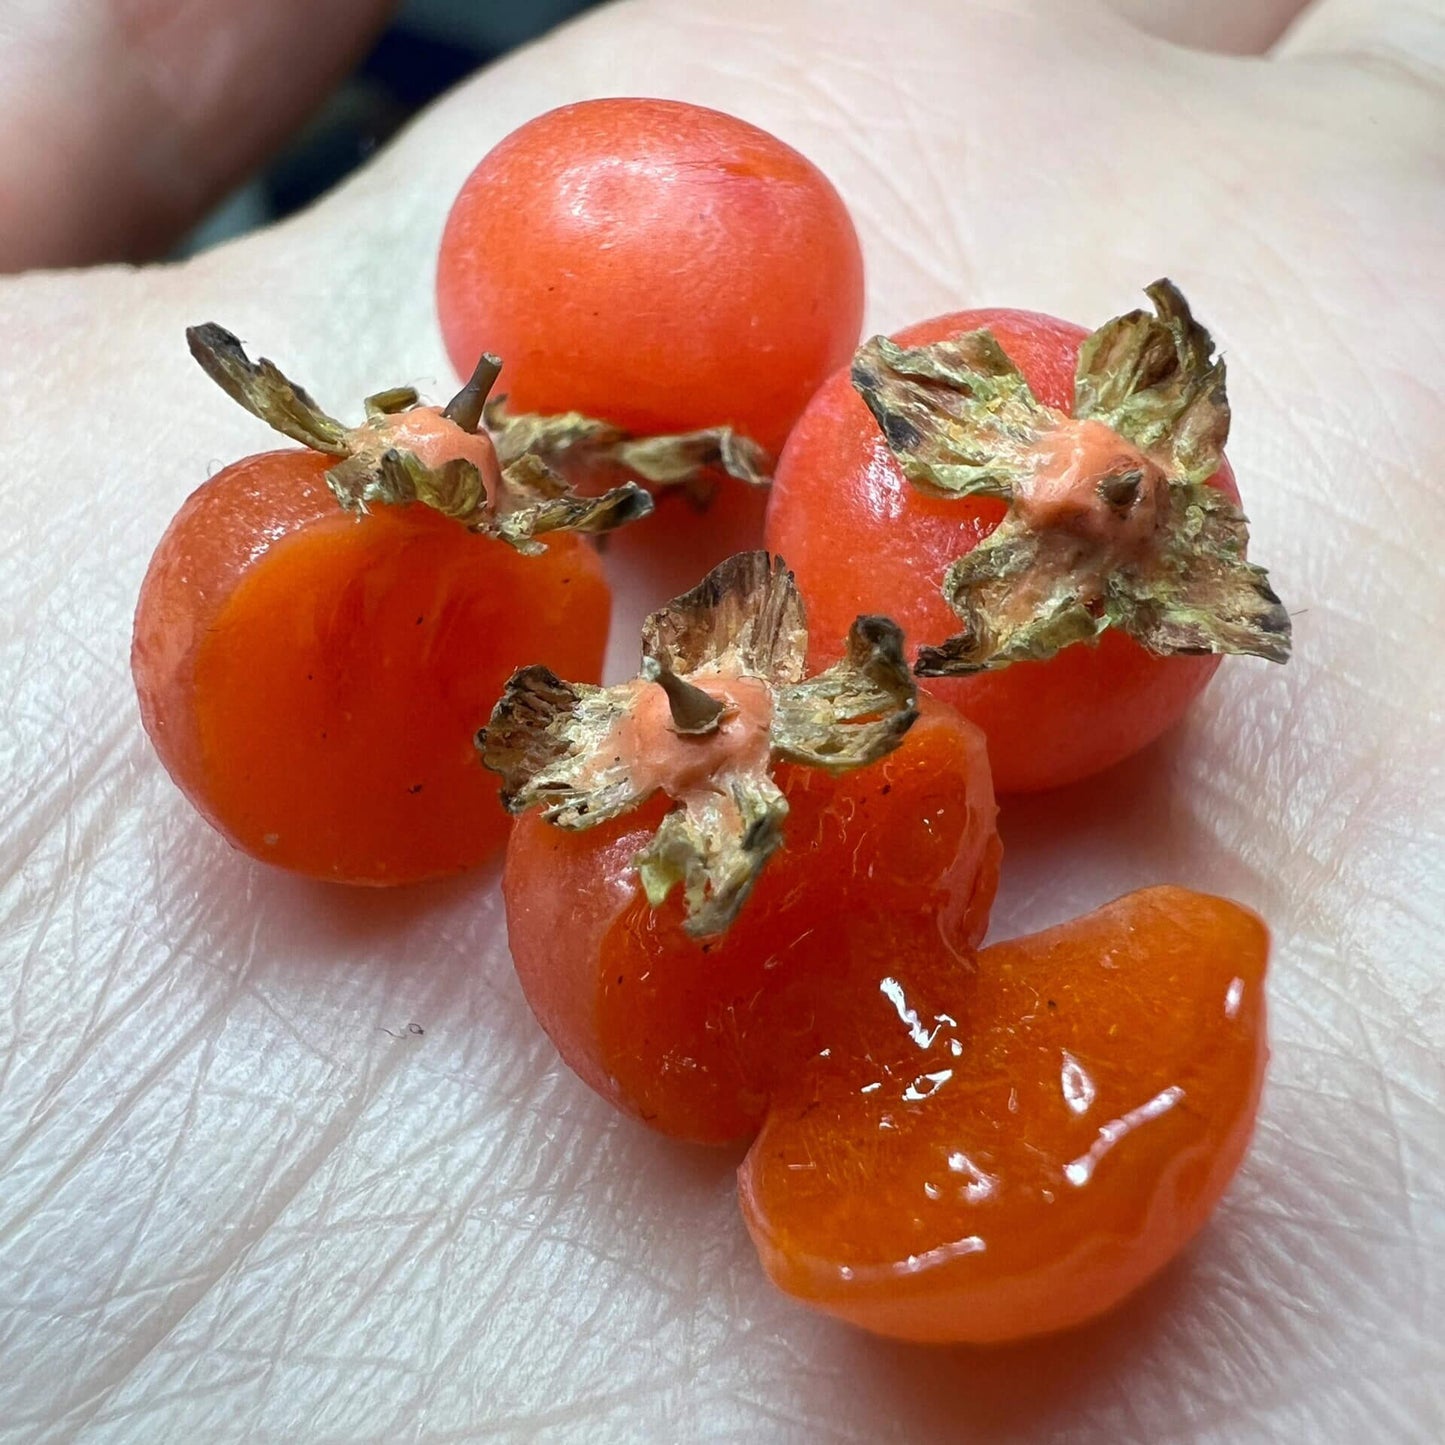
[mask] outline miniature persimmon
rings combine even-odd
[[[577,688],[538,668],[514,677],[482,740],[486,760],[504,779],[504,801],[520,812],[502,879],[513,959],[532,1008],[570,1066],[603,1095],[664,1133],[713,1143],[746,1136],[758,1128],[776,1079],[795,1063],[787,1041],[794,1024],[777,1019],[769,1003],[777,984],[797,971],[826,975],[836,927],[865,927],[871,913],[899,909],[927,917],[940,954],[965,961],[982,936],[997,877],[999,850],[988,770],[979,733],[945,707],[929,702],[915,719],[914,693],[897,632],[884,618],[856,619],[843,660],[816,678],[802,674],[807,630],[792,580],[780,563],[756,553],[739,555],[648,621],[643,678],[611,689]]]
[[[825,176],[799,152],[757,127],[725,113],[674,100],[611,97],[567,105],[533,119],[502,140],[475,168],[452,206],[440,247],[436,297],[443,336],[459,373],[484,349],[506,356],[508,414],[546,420],[571,414],[571,429],[548,430],[552,450],[598,439],[638,438],[630,463],[658,482],[677,481],[701,463],[751,476],[776,453],[813,392],[854,350],[863,314],[861,249],[847,208]],[[679,449],[677,433],[699,433]]]
[[[915,667],[928,689],[975,721],[987,734],[996,786],[1001,793],[1049,788],[1089,775],[1130,755],[1175,723],[1229,651],[1284,661],[1289,649],[1290,622],[1261,569],[1245,560],[1246,527],[1224,448],[1230,422],[1223,363],[1176,288],[1164,280],[1149,288],[1156,312],[1133,311],[1094,332],[1036,313],[1004,310],[956,312],[871,342],[814,397],[779,462],[765,529],[768,545],[788,555],[815,622],[815,662],[830,659],[836,630],[860,597],[897,618],[915,646]]]
[[[476,763],[474,728],[519,662],[540,656],[585,678],[600,675],[611,598],[596,553],[578,532],[604,529],[650,510],[650,498],[631,484],[591,501],[577,498],[534,460],[499,468],[490,439],[476,428],[497,363],[486,357],[469,385],[446,408],[424,407],[407,387],[369,398],[367,421],[345,428],[267,362],[252,364],[231,333],[209,325],[189,332],[193,354],[230,395],[307,448],[258,454],[225,468],[190,496],[162,538],[143,582],[135,619],[132,662],[143,722],[163,763],[191,802],[232,844],[257,858],[310,876],[352,883],[394,884],[461,870],[500,850],[508,831],[494,778]]]

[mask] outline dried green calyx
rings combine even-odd
[[[1074,642],[1094,642],[1107,627],[1122,629],[1155,653],[1245,653],[1283,662],[1290,656],[1290,620],[1262,569],[1246,560],[1247,523],[1239,509],[1208,481],[1220,464],[1230,422],[1223,361],[1174,284],[1164,279],[1146,288],[1156,310],[1135,311],[1106,323],[1084,342],[1077,369],[1073,418],[1040,403],[992,334],[985,330],[911,350],[877,336],[858,350],[851,376],[909,481],[936,496],[998,498],[1011,504],[998,528],[948,568],[942,592],[964,627],[940,646],[920,648],[914,670],[921,676],[961,675],[1049,657]]]
[[[466,438],[478,431],[487,396],[502,366],[498,358],[484,354],[469,382],[435,418],[438,432],[450,425],[459,453],[436,465],[423,460],[408,440],[408,414],[427,411],[412,387],[397,387],[366,398],[366,422],[350,429],[323,411],[308,394],[265,358],[253,363],[236,337],[219,325],[207,324],[186,330],[191,353],[210,377],[240,405],[287,437],[338,460],[325,476],[342,509],[364,514],[371,505],[426,505],[477,533],[497,539],[527,554],[544,550],[538,537],[561,529],[598,534],[649,514],[654,504],[645,489],[630,482],[596,497],[581,497],[537,455],[522,455],[493,471],[486,454],[487,472],[464,453]]]
[[[637,437],[611,424],[574,411],[558,414],[510,413],[502,397],[487,403],[485,418],[503,465],[527,455],[539,456],[554,466],[615,467],[633,473],[656,488],[681,488],[701,498],[707,495],[711,477],[720,472],[754,486],[766,486],[771,482],[769,456],[756,442],[731,427],[719,426],[687,433]]]
[[[679,883],[685,891],[688,933],[703,937],[727,929],[778,844],[789,805],[771,775],[778,759],[839,771],[866,765],[894,750],[916,718],[916,693],[897,626],[886,618],[860,615],[850,631],[844,659],[816,676],[804,676],[808,636],[801,598],[786,565],[762,551],[732,557],[644,623],[641,676],[614,688],[568,683],[540,665],[517,671],[477,741],[484,764],[502,776],[502,803],[514,813],[539,806],[548,822],[569,829],[588,828],[633,810],[660,790],[676,803],[634,862],[648,899],[657,907]]]

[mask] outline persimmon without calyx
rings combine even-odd
[[[1031,791],[1074,781],[1124,759],[1177,721],[1228,651],[1285,660],[1290,622],[1260,569],[1244,561],[1245,527],[1233,476],[1222,450],[1230,423],[1222,362],[1174,286],[1161,281],[1149,289],[1157,311],[1119,317],[1094,332],[1033,312],[995,310],[952,313],[870,342],[819,391],[795,429],[778,466],[766,524],[766,544],[789,557],[814,621],[814,662],[827,662],[838,627],[862,596],[902,624],[927,687],[985,730],[998,792]]]
[[[147,570],[135,616],[132,665],[144,724],[166,769],[194,805],[233,845],[262,860],[311,876],[349,883],[396,884],[465,869],[501,849],[509,825],[496,800],[496,781],[476,763],[473,731],[520,660],[541,656],[586,678],[600,675],[611,598],[597,556],[583,537],[562,529],[600,530],[651,510],[647,494],[630,485],[595,501],[573,498],[531,464],[501,471],[488,438],[475,430],[495,363],[491,358],[447,409],[425,407],[405,388],[370,398],[366,423],[344,428],[266,362],[253,366],[234,337],[216,326],[192,331],[192,349],[210,374],[241,403],[308,448],[259,454],[225,468],[191,496],[168,528]]]
[[[617,97],[568,105],[531,120],[500,142],[475,168],[452,207],[440,247],[436,300],[445,342],[459,373],[484,349],[506,356],[509,412],[547,415],[579,413],[641,437],[729,427],[774,456],[814,390],[852,354],[862,321],[863,291],[861,250],[847,209],[826,177],[798,152],[754,125],[714,110],[671,100]]]

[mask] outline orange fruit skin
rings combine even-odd
[[[995,888],[1000,854],[992,793],[980,735],[948,709],[931,702],[897,751],[871,766],[837,776],[783,764],[775,774],[790,803],[783,846],[769,861],[732,927],[720,938],[698,941],[682,932],[683,908],[675,892],[659,910],[649,908],[630,865],[669,805],[660,797],[633,814],[583,832],[568,833],[527,814],[517,820],[502,881],[513,958],[528,1001],[569,1066],[604,1097],[666,1135],[717,1144],[751,1135],[762,1122],[771,1093],[818,1048],[807,1010],[781,1014],[776,1003],[795,979],[805,991],[829,988],[848,935],[893,909],[922,915],[939,956],[966,959],[982,937]]]
[[[960,624],[939,591],[949,564],[993,531],[1006,512],[997,499],[948,499],[926,495],[907,481],[844,369],[827,380],[796,425],[778,464],[765,527],[765,545],[788,560],[808,607],[816,666],[834,660],[849,622],[861,607],[891,615],[903,628],[912,646],[942,643]],[[1176,722],[1212,676],[1220,660],[1217,656],[1156,656],[1122,633],[1110,631],[1095,646],[1073,645],[1046,662],[1024,662],[973,677],[925,679],[924,686],[975,722],[987,736],[996,790],[1002,794],[1055,788],[1112,766],[1152,741]],[[894,340],[915,347],[988,326],[1025,376],[1039,401],[1070,414],[1073,407],[1073,377],[1085,329],[1047,316],[1015,310],[978,310],[945,315],[905,329]],[[1211,481],[1237,501],[1239,497],[1227,461]]]
[[[420,505],[374,508],[360,519],[342,512],[323,480],[331,458],[291,449],[253,456],[223,470],[189,497],[161,540],[142,586],[133,630],[132,665],[143,723],[165,767],[192,803],[233,845],[263,861],[310,876],[355,884],[400,884],[467,869],[502,849],[510,824],[497,799],[498,780],[481,766],[472,740],[515,667],[537,660],[582,680],[599,678],[611,600],[594,550],[573,536],[555,537],[541,557],[527,558]]]
[[[1206,1222],[1243,1158],[1253,1128],[1267,1057],[1264,981],[1269,937],[1258,917],[1232,903],[1176,888],[1152,888],[1044,933],[988,947],[964,971],[911,922],[859,943],[834,990],[809,994],[819,1036],[835,1042],[780,1092],[739,1173],[741,1207],[765,1269],[777,1286],[805,1303],[882,1335],[927,1342],[1001,1342],[1067,1328],[1109,1309],[1165,1265]]]
[[[827,178],[800,153],[758,128],[727,114],[676,101],[630,98],[585,101],[545,113],[504,138],[475,168],[451,209],[440,248],[436,297],[444,339],[457,372],[466,375],[484,349],[506,359],[502,385],[514,410],[550,413],[577,410],[641,434],[669,433],[731,423],[775,454],[811,395],[832,371],[846,363],[858,339],[863,307],[862,253],[847,209]]]

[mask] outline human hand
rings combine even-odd
[[[395,0],[311,0],[303,6],[280,0],[190,0],[169,4],[148,0],[48,0],[28,4],[21,0],[0,18],[0,273],[35,267],[146,259],[160,252],[297,127],[360,56]]]
[[[10,540],[0,578],[8,804],[0,900],[6,1011],[0,1015],[0,1440],[724,1440],[1415,1441],[1437,1434],[1442,1330],[1441,1005],[1431,960],[1444,917],[1438,724],[1445,702],[1432,641],[1441,607],[1439,162],[1444,27],[1402,4],[1319,3],[1271,61],[1224,59],[1153,42],[1096,5],[927,0],[906,6],[652,0],[607,10],[473,80],[313,212],[173,269],[38,275],[0,282],[0,391],[12,421],[0,443]],[[1068,1336],[992,1351],[910,1349],[858,1335],[771,1292],[736,1214],[729,1156],[681,1148],[615,1116],[562,1067],[525,1008],[508,960],[494,873],[392,893],[341,891],[263,870],[211,835],[165,779],[139,729],[126,664],[131,610],[149,552],[181,498],[221,462],[272,443],[189,363],[183,326],[219,319],[335,405],[410,379],[438,398],[452,389],[432,310],[431,271],[445,209],[473,162],[509,129],[552,104],[603,93],[675,95],[743,114],[800,147],[833,178],[856,214],[869,265],[871,331],[967,305],[1017,304],[1094,324],[1138,302],[1143,282],[1173,275],[1228,353],[1236,424],[1230,447],[1259,556],[1296,614],[1296,659],[1284,670],[1232,659],[1177,734],[1114,774],[1056,796],[1007,803],[998,937],[1045,925],[1157,880],[1221,892],[1259,909],[1275,931],[1272,1071],[1254,1152],[1213,1225],[1183,1260],[1111,1318]],[[614,660],[633,657],[636,622],[662,584],[621,578]]]

